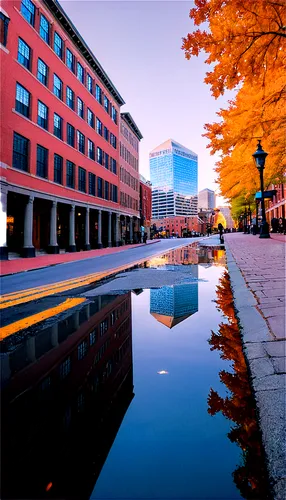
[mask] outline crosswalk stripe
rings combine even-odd
[[[10,324],[4,327],[0,328],[0,341],[9,336],[38,323],[44,320],[54,316],[69,309],[78,305],[82,303],[87,300],[84,298],[69,298],[57,306],[47,309],[46,310],[30,316]]]

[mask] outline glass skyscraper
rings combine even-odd
[[[169,140],[158,146],[149,154],[150,170],[150,178],[152,185],[152,219],[158,219],[166,217],[179,216],[188,216],[197,215],[198,197],[198,180],[198,155],[170,138]]]

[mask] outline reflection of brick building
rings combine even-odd
[[[164,231],[171,236],[173,234],[182,237],[185,235],[187,236],[191,231],[200,232],[198,217],[196,216],[185,217],[179,216],[175,217],[171,217],[162,219],[152,219],[152,223],[156,225],[157,231],[160,227]]]
[[[140,215],[141,225],[144,226],[148,239],[150,238],[151,213],[152,209],[152,189],[150,181],[148,181],[140,174]]]
[[[132,364],[132,351],[131,298],[130,293],[117,297],[100,297],[52,327],[41,330],[36,336],[25,339],[12,351],[4,355],[2,405],[2,469],[3,473],[2,492],[4,498],[71,498],[82,499],[89,498],[133,395]],[[9,339],[5,340],[2,350],[9,349]]]

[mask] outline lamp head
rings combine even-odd
[[[255,161],[256,165],[256,166],[259,170],[264,169],[265,161],[266,158],[268,154],[263,149],[261,145],[261,140],[258,140],[257,149],[257,151],[252,155]]]

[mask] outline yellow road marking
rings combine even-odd
[[[4,327],[0,328],[0,340],[2,340],[8,336],[27,328],[44,320],[60,313],[82,303],[87,300],[84,298],[68,298],[62,303],[57,306],[45,310],[41,312],[30,316],[10,324]]]
[[[97,272],[76,278],[53,283],[53,284],[41,286],[3,295],[0,299],[0,310],[3,309],[42,298],[61,292],[70,290],[93,283],[113,274],[131,268],[135,265],[142,263],[163,253],[166,253],[181,247],[179,244],[178,246],[165,250],[165,252],[160,251],[149,257],[144,257],[140,259],[136,259],[135,261],[108,270],[103,272]]]

